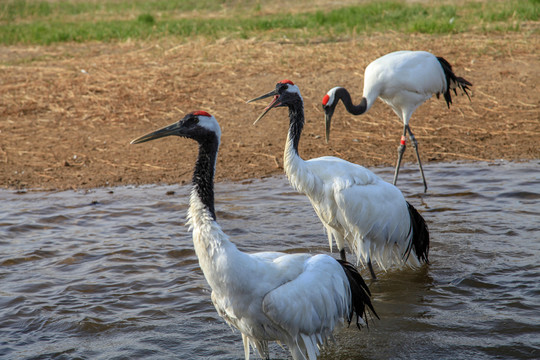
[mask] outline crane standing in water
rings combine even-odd
[[[327,255],[289,254],[274,252],[265,252],[250,254],[239,251],[217,223],[214,205],[214,175],[221,134],[221,130],[215,118],[205,111],[196,111],[187,115],[180,121],[133,140],[132,145],[163,137],[173,135],[194,139],[200,146],[193,177],[193,187],[189,201],[188,222],[193,233],[193,240],[196,254],[205,277],[212,290],[211,299],[218,313],[228,324],[241,331],[244,346],[245,360],[249,359],[250,346],[255,347],[262,358],[269,358],[268,341],[276,341],[287,345],[294,360],[314,360],[318,357],[319,349],[331,336],[334,329],[346,319],[350,323],[355,311],[357,325],[367,320],[368,307],[377,316],[370,300],[370,292],[362,277],[351,264],[337,260]]]
[[[298,191],[306,195],[327,231],[330,248],[334,239],[343,260],[345,260],[345,241],[356,256],[358,262],[367,263],[372,276],[376,278],[372,265],[372,259],[384,269],[395,264],[417,267],[424,263],[428,263],[429,233],[425,221],[415,208],[405,200],[400,190],[381,179],[369,170],[363,167],[335,157],[326,156],[305,161],[299,156],[298,149],[299,142],[304,123],[304,107],[299,88],[291,80],[283,80],[278,83],[273,91],[248,101],[250,102],[269,97],[275,97],[255,121],[255,124],[273,108],[286,106],[289,110],[289,129],[284,154],[284,168],[291,184]]]
[[[326,135],[326,141],[329,141],[332,116],[340,99],[343,103],[348,112],[354,115],[360,115],[368,111],[378,97],[392,108],[404,125],[403,132],[398,150],[398,158],[395,170],[393,184],[396,185],[403,154],[406,148],[406,137],[408,133],[412,142],[416,155],[424,186],[424,191],[428,190],[418,150],[418,144],[409,125],[410,118],[416,109],[435,94],[439,97],[442,92],[449,108],[452,102],[451,89],[457,94],[456,88],[460,88],[470,98],[467,91],[472,84],[463,78],[455,75],[450,64],[443,58],[424,51],[396,51],[383,56],[370,63],[365,70],[363,96],[358,106],[353,104],[349,92],[344,87],[335,87],[329,90],[322,100],[323,109],[325,113]]]

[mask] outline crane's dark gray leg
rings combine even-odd
[[[369,270],[371,274],[373,280],[374,279],[375,281],[376,277],[375,272],[374,272],[372,264],[371,259],[369,258],[367,263],[368,265]]]
[[[419,154],[417,141],[414,136],[409,126],[407,126],[407,129],[412,142],[412,145],[415,150],[416,155],[418,163],[422,178],[424,187],[424,192],[427,192],[427,185],[424,174]]]
[[[346,257],[345,250],[344,248],[340,250],[340,257],[342,261],[346,261]]]
[[[405,152],[406,146],[406,137],[408,125],[405,125],[403,131],[403,135],[402,135],[400,144],[398,148],[398,158],[396,166],[394,175],[393,184],[395,186],[397,182],[398,175],[400,166],[402,159],[403,153]]]

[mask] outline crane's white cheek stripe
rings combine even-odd
[[[334,103],[335,99],[335,92],[341,87],[335,87],[331,89],[330,89],[327,93],[323,99],[323,105],[331,105]],[[326,103],[325,101],[326,99]]]
[[[200,115],[199,118],[199,125],[204,128],[210,131],[215,133],[218,139],[219,141],[221,137],[221,130],[217,121],[213,116],[204,116]]]
[[[298,86],[294,85],[289,85],[287,92],[291,93],[295,93],[298,94],[303,103],[303,99],[302,97],[299,89]]]

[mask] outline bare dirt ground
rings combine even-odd
[[[461,160],[488,161],[496,159],[519,160],[540,158],[538,139],[540,132],[540,42],[537,36],[518,33],[499,35],[458,35],[444,36],[402,35],[393,33],[359,37],[340,42],[324,43],[265,42],[254,40],[222,40],[215,42],[195,40],[177,45],[169,40],[156,43],[145,42],[65,44],[43,47],[16,46],[0,47],[0,187],[15,189],[75,189],[130,184],[189,182],[197,147],[189,140],[168,138],[138,145],[129,145],[133,138],[178,120],[192,110],[207,110],[220,121],[223,133],[216,180],[240,180],[282,174],[282,155],[288,124],[287,109],[272,110],[256,127],[251,124],[268,102],[245,104],[246,100],[270,91],[278,81],[287,78],[299,85],[305,101],[306,123],[300,145],[300,153],[305,159],[326,155],[334,155],[365,166],[394,165],[402,127],[392,110],[380,101],[364,116],[350,116],[341,105],[334,115],[331,141],[326,145],[321,100],[328,89],[337,85],[348,87],[355,101],[359,101],[363,85],[363,72],[368,63],[386,53],[401,49],[427,50],[448,60],[456,73],[473,83],[471,102],[463,95],[455,96],[453,106],[448,110],[443,99],[432,98],[415,112],[410,124],[417,137],[425,168],[431,162]],[[415,163],[413,151],[409,147],[403,161]]]

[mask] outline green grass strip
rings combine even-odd
[[[540,14],[540,0],[517,0],[501,2],[470,2],[459,5],[444,5],[397,2],[375,2],[323,11],[261,15],[257,7],[250,7],[248,2],[237,11],[221,12],[223,1],[200,0],[196,1],[158,1],[108,2],[54,2],[14,0],[0,4],[0,44],[49,44],[58,42],[113,41],[131,39],[156,39],[169,36],[184,38],[201,36],[213,39],[223,37],[236,38],[259,37],[277,39],[286,36],[295,39],[326,38],[330,39],[358,34],[391,31],[410,33],[443,34],[466,32],[497,32],[520,31],[523,22],[538,22]],[[198,12],[202,10],[214,12],[220,16],[209,16]],[[537,25],[532,31],[539,33]]]

